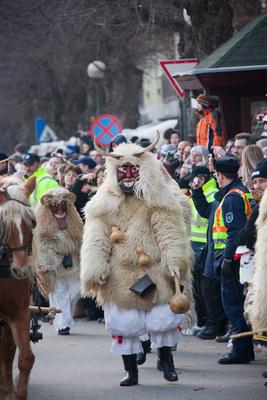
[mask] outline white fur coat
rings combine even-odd
[[[188,236],[187,225],[184,218],[189,215],[189,208],[181,191],[178,186],[162,168],[162,164],[154,158],[151,153],[146,153],[139,157],[133,157],[134,150],[141,148],[135,145],[124,144],[117,147],[116,152],[122,152],[123,156],[122,160],[107,160],[107,177],[96,195],[87,205],[85,209],[86,221],[81,252],[81,273],[82,295],[87,296],[96,296],[100,304],[112,302],[122,309],[134,308],[148,310],[155,305],[168,303],[174,292],[173,274],[177,274],[185,288],[185,292],[192,298],[191,283],[192,251]],[[117,166],[125,162],[131,162],[140,167],[140,178],[135,188],[135,195],[124,195],[117,183],[116,172]],[[147,273],[156,286],[156,292],[142,298],[133,293],[129,289],[135,282]],[[125,236],[124,240],[118,243],[113,243],[110,238],[112,225],[118,227]],[[139,265],[137,249],[140,245],[150,258],[150,263],[146,267]]]
[[[248,310],[248,316],[250,321],[252,325],[253,330],[259,330],[263,329],[267,330],[267,264],[266,260],[267,248],[267,191],[265,191],[264,195],[261,201],[259,211],[259,216],[256,222],[257,228],[256,255],[256,260],[252,283],[253,291],[253,296],[252,300],[251,305]]]

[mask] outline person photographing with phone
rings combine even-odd
[[[224,333],[226,319],[221,300],[220,285],[217,278],[210,277],[209,272],[205,269],[205,265],[207,250],[207,241],[208,219],[201,216],[195,206],[192,198],[189,199],[192,211],[191,234],[190,238],[192,247],[195,255],[195,262],[193,272],[193,283],[197,317],[197,325],[192,333],[201,339],[212,339]],[[195,190],[201,188],[203,195],[208,203],[213,203],[215,194],[219,191],[215,180],[212,176],[208,168],[204,166],[195,166],[190,175],[184,179],[188,181],[191,189]]]

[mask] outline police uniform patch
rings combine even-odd
[[[225,214],[225,219],[227,223],[231,223],[233,220],[233,213],[231,212],[229,212]]]

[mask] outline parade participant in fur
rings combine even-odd
[[[138,375],[136,354],[142,352],[139,336],[149,332],[152,344],[158,348],[163,368],[164,378],[169,381],[178,381],[177,374],[174,367],[171,349],[178,341],[179,335],[176,328],[184,319],[183,315],[172,312],[168,304],[174,293],[174,277],[178,278],[188,297],[192,298],[191,283],[192,250],[188,238],[188,228],[190,214],[186,198],[159,161],[155,159],[151,152],[159,138],[146,149],[132,143],[122,143],[111,153],[106,155],[106,179],[85,209],[86,221],[81,254],[81,273],[82,295],[95,297],[104,308],[106,329],[113,336],[112,351],[122,356],[127,376],[121,381],[120,386],[130,386],[138,384]],[[191,309],[186,315],[192,316]]]
[[[267,234],[267,191],[265,191],[262,199],[260,203],[259,212],[259,216],[256,222],[257,230],[256,253],[256,263],[253,278],[253,286],[254,292],[253,301],[249,317],[252,324],[253,330],[259,330],[267,327],[267,304],[266,300],[267,294],[267,279],[266,256]]]
[[[257,332],[254,336],[254,343],[262,349],[267,350],[267,310],[266,303],[267,289],[266,268],[265,258],[266,250],[266,225],[267,189],[267,159],[263,159],[257,165],[252,174],[253,190],[254,198],[258,201],[257,205],[253,208],[252,213],[246,225],[241,232],[239,236],[239,246],[236,252],[241,254],[240,267],[240,277],[246,285],[245,316],[252,325],[252,329]],[[267,377],[267,372],[265,371],[263,376]],[[267,386],[267,379],[264,384]]]
[[[46,286],[50,286],[49,301],[51,306],[61,309],[63,313],[57,314],[54,321],[54,325],[60,335],[68,335],[73,322],[74,308],[79,297],[80,290],[79,273],[79,258],[83,227],[82,221],[74,206],[75,198],[74,194],[63,188],[59,188],[48,191],[42,198],[37,210],[36,215],[37,225],[35,239],[37,270],[41,277],[46,282]]]
[[[257,332],[254,336],[254,343],[260,346],[263,350],[267,351],[267,304],[266,300],[267,296],[267,275],[266,260],[267,226],[267,160],[263,159],[257,166],[256,169],[253,173],[252,176],[254,187],[258,192],[262,192],[263,196],[259,205],[259,215],[256,221],[256,236],[257,238],[255,248],[255,263],[254,272],[252,278],[252,282],[251,295],[249,299],[246,311],[253,330]],[[267,372],[265,371],[264,376],[267,377]],[[267,386],[267,379],[264,384]]]

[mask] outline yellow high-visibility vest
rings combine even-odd
[[[191,230],[190,241],[194,242],[203,243],[207,242],[208,219],[201,217],[198,212],[191,197],[190,197],[189,201],[191,205],[192,209]],[[203,193],[205,196],[208,203],[214,202],[214,196],[218,190],[215,179],[212,178],[202,186]]]
[[[251,193],[246,193],[239,189],[235,188],[229,191],[224,197],[215,212],[213,226],[212,230],[212,234],[214,245],[214,249],[223,249],[226,247],[227,237],[228,237],[227,230],[228,229],[224,224],[222,213],[222,205],[226,196],[231,193],[238,193],[242,198],[244,202],[245,212],[247,220],[251,213],[251,206],[249,200],[254,198]]]

